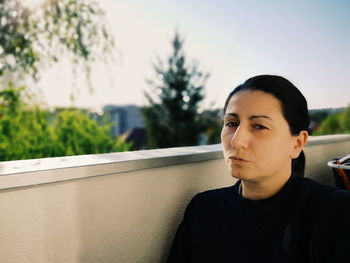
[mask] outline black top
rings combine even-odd
[[[291,176],[286,184],[279,193],[267,199],[254,201],[246,199],[237,192],[241,181],[230,187],[212,190],[197,194],[191,201],[186,209],[183,220],[178,229],[168,259],[168,263],[195,262],[229,262],[233,263],[264,262],[328,262],[350,262],[350,192],[316,182],[312,180],[295,176]]]

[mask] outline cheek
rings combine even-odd
[[[291,159],[290,154],[291,150],[291,146],[289,142],[284,139],[280,139],[282,140],[277,140],[271,141],[267,140],[262,144],[256,145],[258,146],[254,149],[255,157],[256,157],[258,161],[258,165],[262,168],[272,168],[274,167],[283,165],[283,164]]]
[[[224,149],[228,147],[229,141],[229,136],[227,130],[227,128],[226,130],[224,126],[221,131],[221,142],[222,144]]]

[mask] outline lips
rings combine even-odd
[[[227,158],[230,160],[238,162],[249,162],[249,161],[245,159],[240,157],[241,156],[231,155]]]

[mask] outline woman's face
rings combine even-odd
[[[221,134],[221,138],[225,160],[231,174],[235,178],[256,182],[276,176],[291,174],[291,162],[292,158],[296,158],[302,150],[303,144],[298,140],[298,136],[292,136],[287,122],[282,114],[280,102],[273,96],[267,93],[260,91],[250,91],[249,90],[239,92],[232,97],[227,107],[224,119],[224,124]]]

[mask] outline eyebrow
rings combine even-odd
[[[265,118],[271,120],[272,120],[271,118],[265,115],[253,115],[249,117],[250,120],[260,118]],[[239,115],[235,113],[226,113],[225,116],[230,116],[235,117],[239,119]]]

